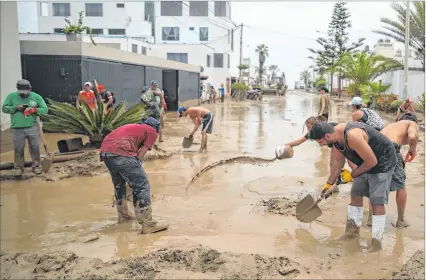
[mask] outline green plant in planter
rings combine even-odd
[[[71,22],[69,19],[65,18],[66,26],[64,30],[64,33],[68,35],[73,34],[82,34],[85,30],[89,35],[90,39],[92,43],[92,44],[96,46],[96,44],[92,36],[92,30],[90,27],[86,26],[83,25],[83,11],[80,11],[79,14],[78,22],[76,25],[71,23]]]

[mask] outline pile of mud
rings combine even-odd
[[[267,211],[272,213],[287,216],[295,216],[295,210],[297,203],[297,202],[285,197],[274,197],[276,198],[271,198],[267,200],[262,200],[259,204],[266,207]]]
[[[107,169],[104,163],[100,161],[99,151],[92,151],[94,152],[89,152],[84,156],[77,159],[67,161],[53,164],[50,171],[46,174],[36,175],[32,172],[31,168],[26,168],[22,177],[18,178],[13,174],[13,170],[4,170],[0,172],[0,181],[5,180],[26,180],[34,178],[39,178],[48,181],[56,181],[68,178],[90,176],[88,177],[95,176],[107,172]],[[175,151],[167,151],[160,148],[156,145],[154,145],[153,149],[145,154],[144,161],[149,161],[159,159],[165,159],[170,157],[177,152]]]
[[[287,257],[271,257],[255,254],[240,254],[222,253],[201,246],[191,250],[161,249],[140,257],[131,257],[105,263],[98,259],[79,257],[71,251],[64,250],[50,253],[10,253],[1,255],[1,279],[130,279],[243,279],[293,279],[302,273],[307,273],[306,269],[300,267],[298,263],[290,261]]]
[[[425,267],[424,252],[423,250],[419,250],[411,257],[407,263],[403,265],[403,266],[399,272],[394,272],[392,276],[392,279],[425,279]]]

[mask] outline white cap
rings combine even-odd
[[[91,88],[92,84],[89,82],[87,82],[83,85],[85,86],[89,85]]]
[[[354,97],[350,103],[350,105],[362,105],[363,103],[363,101],[361,97]]]

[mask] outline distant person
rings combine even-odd
[[[156,94],[160,94],[159,93],[155,93],[152,91],[146,86],[142,87],[141,101],[146,107],[150,112],[152,117],[160,122],[161,117],[160,114],[160,110],[155,98]]]
[[[160,125],[159,121],[151,117],[149,117],[140,124],[130,124],[124,125],[116,129],[106,136],[102,143],[101,150],[101,159],[107,167],[110,173],[114,187],[115,198],[117,203],[118,221],[120,223],[132,218],[127,211],[126,192],[126,182],[133,189],[133,202],[135,215],[138,223],[142,225],[142,234],[154,233],[168,228],[168,224],[162,224],[152,218],[151,198],[150,187],[147,175],[142,164],[145,155],[148,150],[151,150],[158,136],[158,132]]]
[[[27,139],[32,162],[32,169],[35,174],[41,174],[42,172],[40,165],[40,132],[36,118],[48,112],[48,108],[42,97],[38,94],[31,91],[32,87],[28,80],[23,79],[18,81],[16,86],[17,91],[9,94],[4,101],[2,108],[3,113],[11,114],[11,129],[14,148],[14,171],[16,176],[22,176],[24,169],[24,165],[25,161],[24,157],[25,145],[25,139]]]
[[[105,105],[105,111],[107,112],[111,111],[114,107],[115,102],[116,104],[116,99],[114,95],[115,94],[110,91],[105,89],[104,85],[100,84],[97,83],[95,79],[96,86],[94,87],[97,89],[95,95],[96,93],[96,97],[100,95],[100,99],[96,101],[101,102],[103,102]]]
[[[193,122],[195,126],[193,130],[189,136],[189,138],[193,138],[193,136],[198,129],[202,123],[202,139],[201,143],[200,152],[207,151],[207,134],[212,134],[213,122],[213,115],[210,111],[205,108],[201,107],[192,107],[188,108],[182,107],[178,107],[178,117],[184,117],[189,116]]]
[[[416,109],[416,103],[410,98],[409,98],[404,101],[404,103],[398,108],[397,112],[396,121],[398,121],[402,119],[411,120],[417,122]]]
[[[221,99],[221,103],[224,103],[225,97],[225,91],[224,84],[221,84],[219,90],[219,92],[221,97],[220,101]]]
[[[94,91],[90,88],[92,88],[92,84],[90,82],[86,82],[84,85],[84,89],[81,91],[79,93],[76,104],[77,108],[79,108],[80,107],[82,103],[86,103],[92,111],[96,110],[97,108],[97,103]]]
[[[211,103],[216,103],[216,101],[217,93],[213,85],[212,87],[211,85],[210,89],[211,93],[210,91],[211,101]]]
[[[354,97],[351,102],[350,104],[352,107],[353,112],[352,115],[352,120],[362,122],[371,126],[375,129],[379,131],[381,131],[382,130],[384,126],[384,122],[380,116],[373,110],[368,108],[364,108],[363,105],[363,101],[361,97]]]
[[[96,100],[98,105],[101,101],[102,103],[102,96],[105,91],[105,88],[102,84],[101,86],[95,78],[93,81],[94,85],[92,89],[94,91]]]
[[[159,108],[160,112],[160,124],[161,124],[159,132],[159,142],[163,142],[163,136],[164,120],[164,116],[165,112],[167,109],[167,105],[165,100],[164,91],[159,88],[158,86],[158,82],[152,79],[151,84],[151,89],[150,89],[155,95],[156,102]]]
[[[327,88],[325,87],[321,87],[319,93],[320,93],[320,97],[319,112],[318,114],[324,117],[328,120],[330,112],[330,101],[328,93],[329,92]]]

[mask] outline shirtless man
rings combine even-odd
[[[409,226],[404,217],[407,197],[407,193],[405,187],[406,176],[404,170],[406,161],[411,161],[416,155],[416,149],[418,138],[418,127],[415,121],[403,120],[398,122],[390,124],[384,127],[381,133],[389,138],[395,145],[397,156],[397,160],[390,187],[390,191],[396,191],[396,199],[398,214],[398,220],[394,223],[391,224],[397,228],[404,228]],[[401,146],[409,144],[409,151],[404,159],[400,151]],[[370,207],[369,218],[367,225],[371,227],[371,217],[372,215]]]
[[[412,118],[415,118],[411,120],[418,122],[417,121],[416,114],[416,105],[414,101],[410,98],[409,98],[405,100],[403,104],[398,108],[396,117],[396,121],[400,120],[402,116],[407,115],[408,115]]]
[[[188,108],[182,107],[178,107],[178,116],[183,117],[190,116],[195,125],[194,129],[189,136],[191,139],[195,133],[198,129],[202,123],[202,140],[200,150],[200,152],[207,151],[207,134],[212,134],[213,122],[213,114],[208,110],[202,107],[192,107]]]
[[[321,146],[331,144],[333,145],[331,152],[332,167],[327,181],[322,190],[322,196],[330,188],[334,185],[340,174],[345,162],[345,158],[357,165],[356,169],[352,170],[351,175],[353,179],[353,184],[351,190],[351,202],[348,206],[348,212],[345,233],[342,239],[359,237],[359,233],[362,222],[363,214],[363,197],[369,197],[373,208],[372,225],[372,251],[380,250],[386,219],[385,206],[388,202],[388,196],[396,162],[396,152],[394,144],[385,136],[370,126],[360,122],[352,122],[339,124],[334,127],[330,124],[325,122],[316,122],[313,126],[310,132],[310,138],[318,142]]]

